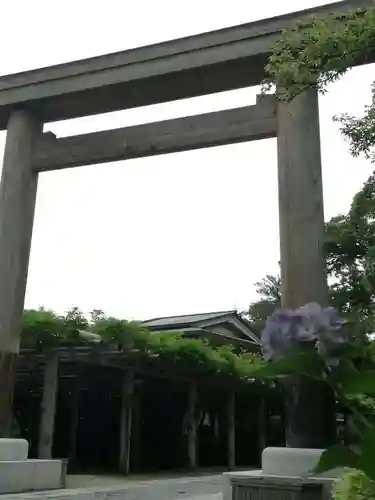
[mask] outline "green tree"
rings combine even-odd
[[[266,275],[261,281],[256,283],[256,291],[259,295],[261,300],[277,303],[280,303],[281,299],[281,280],[280,276]]]
[[[253,329],[259,334],[263,328],[265,320],[270,316],[275,309],[281,305],[281,280],[279,276],[268,275],[259,282],[255,283],[256,291],[259,296],[258,300],[250,304],[247,314],[248,319],[252,322]]]
[[[355,196],[349,211],[347,215],[335,217],[327,224],[326,241],[325,247],[326,249],[328,270],[331,281],[332,300],[341,311],[362,317],[362,321],[369,321],[374,325],[375,309],[375,197],[375,176],[373,173],[363,187]]]
[[[93,309],[90,313],[90,318],[92,323],[96,323],[96,322],[101,320],[105,318],[105,314],[103,310],[99,309]]]
[[[366,333],[375,333],[375,174],[372,174],[361,189],[354,197],[350,208],[347,214],[334,217],[326,224],[326,233],[325,248],[328,276],[330,287],[330,299],[332,304],[357,324],[360,330]],[[255,329],[260,333],[266,319],[281,303],[281,287],[280,276],[266,276],[263,280],[255,284],[259,299],[249,305],[248,316],[253,323]]]
[[[84,314],[78,307],[74,306],[69,310],[66,313],[63,320],[68,331],[70,331],[71,335],[76,335],[78,330],[83,330],[88,327],[89,323]]]

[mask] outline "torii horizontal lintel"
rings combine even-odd
[[[273,95],[258,96],[256,105],[203,114],[134,126],[61,138],[57,138],[45,133],[34,149],[33,164],[34,169],[39,172],[144,157],[184,151],[196,149],[270,138],[276,136],[276,100]]]

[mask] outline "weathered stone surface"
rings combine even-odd
[[[278,447],[280,448],[275,448],[269,447],[264,450],[262,456],[262,473],[265,474],[280,476],[293,476],[298,477],[312,474],[312,471],[318,462],[320,457],[324,450],[312,449],[288,448]]]
[[[316,476],[312,472],[324,450],[312,449],[296,449],[283,447],[277,448],[270,447],[264,450],[262,456],[262,470],[231,472],[223,474],[223,500],[241,500],[242,496],[249,498],[258,496],[259,491],[264,490],[264,498],[270,497],[278,490],[283,498],[304,498],[329,499],[332,483],[339,473],[339,468]]]
[[[30,459],[19,461],[0,461],[0,494],[25,492],[27,491],[50,490],[62,487],[62,483],[63,465],[61,461],[57,460],[35,460]],[[30,498],[29,492],[25,498]]]
[[[0,462],[5,461],[22,461],[27,459],[29,446],[27,441],[23,439],[14,439],[4,438],[0,440]]]

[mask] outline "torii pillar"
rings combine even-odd
[[[328,306],[328,293],[325,258],[323,248],[325,231],[323,201],[318,95],[315,87],[302,93],[289,103],[279,103],[277,114],[279,198],[281,280],[282,284],[282,305],[286,308],[296,308],[311,302],[316,302],[322,306]],[[326,383],[292,377],[286,384],[286,405],[287,415],[286,440],[287,446],[298,448],[318,448],[324,449],[334,443],[336,439],[335,406],[334,395]]]
[[[310,302],[317,302],[324,307],[328,302],[326,267],[323,249],[324,239],[324,222],[321,155],[318,97],[315,87],[302,93],[289,103],[279,103],[277,116],[279,200],[280,244],[282,295],[283,307],[296,308]]]
[[[26,110],[20,109],[12,112],[9,118],[0,187],[0,346],[0,437],[7,437],[10,428],[12,416],[12,405],[14,385],[15,365],[19,348],[20,335],[31,243],[38,179],[38,174],[32,170],[32,150],[39,135],[42,131],[42,126],[39,120]]]

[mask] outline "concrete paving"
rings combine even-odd
[[[212,476],[187,477],[147,480],[128,479],[121,477],[85,476],[69,476],[67,489],[45,492],[26,493],[15,495],[2,495],[0,500],[126,500],[222,500],[222,492],[223,482],[221,474]],[[79,483],[82,487],[77,487]]]

